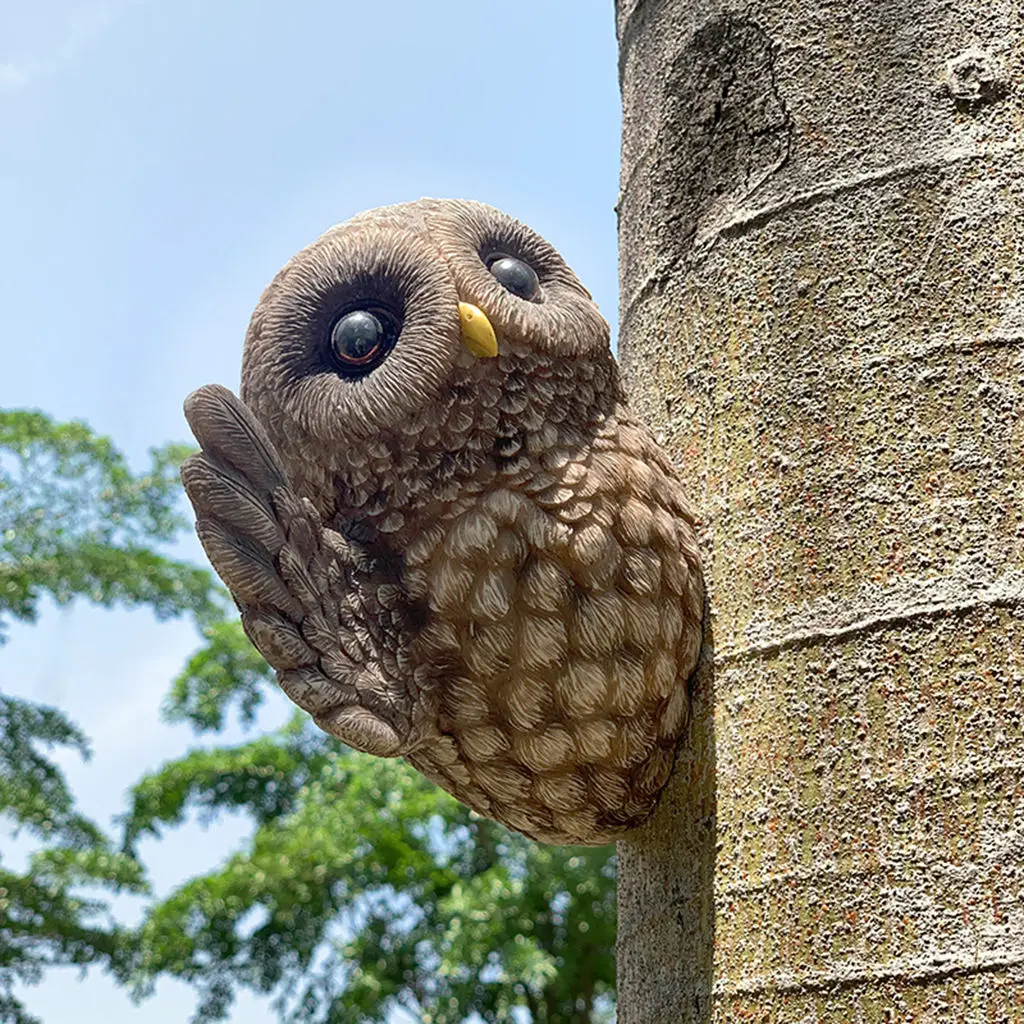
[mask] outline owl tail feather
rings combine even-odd
[[[410,733],[412,698],[407,687],[394,683],[394,672],[384,671],[388,655],[371,625],[384,612],[376,598],[388,584],[372,578],[359,555],[341,534],[324,526],[314,506],[290,489],[284,467],[268,435],[247,407],[228,389],[212,384],[192,393],[185,402],[185,415],[203,451],[186,459],[180,474],[196,515],[196,531],[211,562],[239,605],[245,633],[278,674],[278,681],[290,699],[313,716],[319,727],[356,749],[383,757],[402,754]]]

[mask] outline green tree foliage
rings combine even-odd
[[[0,645],[12,621],[34,621],[44,597],[63,604],[80,597],[104,605],[147,606],[161,616],[190,613],[200,622],[213,622],[219,615],[214,581],[208,572],[169,557],[160,550],[186,525],[178,513],[177,465],[184,450],[171,447],[152,452],[150,469],[134,475],[120,451],[80,423],[59,423],[38,412],[0,410]],[[0,693],[0,813],[8,835],[29,837],[34,848],[24,870],[14,870],[0,858],[0,1021],[22,1024],[34,1021],[14,994],[16,983],[37,983],[48,966],[101,964],[123,976],[132,962],[133,937],[111,920],[103,895],[145,889],[141,867],[132,857],[118,850],[95,824],[78,813],[62,772],[48,755],[55,748],[66,748],[88,757],[87,739],[60,711]]]
[[[538,845],[472,813],[400,761],[373,758],[348,750],[297,716],[281,730],[237,746],[195,750],[137,784],[126,832],[129,847],[196,812],[207,819],[228,810],[248,813],[254,825],[251,840],[216,871],[191,880],[151,909],[142,929],[135,989],[144,994],[162,973],[193,983],[201,995],[196,1021],[224,1020],[237,989],[273,994],[282,1020],[295,1024],[366,1024],[392,1020],[401,1008],[415,1021],[458,1024],[477,1012],[486,1022],[513,1021],[512,1008],[524,1007],[534,1024],[592,1024],[610,1018],[614,1002],[615,864],[612,848],[559,848]],[[167,713],[190,721],[198,731],[218,731],[233,702],[250,719],[271,676],[235,623],[218,628],[175,683]]]
[[[121,849],[79,812],[50,751],[61,747],[88,756],[87,740],[61,712],[0,693],[0,810],[11,833],[29,835],[36,849],[20,872],[0,861],[0,1023],[27,1024],[33,1019],[13,995],[17,982],[38,982],[48,966],[101,964],[143,996],[166,974],[191,982],[200,994],[197,1021],[224,1020],[238,989],[273,994],[282,1019],[293,1024],[349,1024],[390,1020],[402,1008],[416,1021],[458,1024],[477,1012],[486,1022],[513,1021],[512,1008],[523,1007],[534,1024],[594,1024],[612,1015],[616,869],[612,850],[542,847],[473,814],[402,763],[369,758],[346,749],[297,716],[283,728],[241,744],[194,750],[136,784]],[[179,447],[153,451],[150,469],[137,476],[110,442],[77,423],[56,423],[40,413],[0,411],[0,644],[11,621],[34,621],[43,600],[149,607],[159,615],[192,614],[206,639],[173,686],[164,712],[199,733],[218,734],[233,711],[248,725],[275,684],[236,621],[226,621],[210,573],[168,556],[163,549],[185,525],[177,512]],[[145,879],[134,849],[194,813],[209,820],[228,810],[248,814],[254,828],[248,842],[215,871],[193,879],[150,908],[138,932],[118,925],[108,911],[109,896],[119,891],[145,893]]]
[[[64,604],[79,596],[101,605],[147,606],[162,617],[191,612],[204,619],[216,614],[210,572],[189,563],[175,560],[160,552],[159,546],[174,539],[186,524],[179,509],[178,465],[190,449],[176,445],[152,450],[149,471],[134,475],[122,453],[107,438],[95,435],[83,422],[58,423],[38,411],[0,410],[0,641],[10,619],[34,622],[43,596]]]

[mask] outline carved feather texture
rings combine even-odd
[[[282,688],[295,703],[312,714],[317,724],[353,747],[386,757],[399,753],[410,726],[410,694],[393,673],[403,630],[400,614],[386,610],[377,593],[395,585],[384,575],[358,568],[351,543],[334,531],[325,530],[313,506],[289,489],[275,449],[252,414],[227,388],[208,386],[194,393],[186,404],[186,418],[204,450],[184,463],[181,476],[197,516],[196,529],[210,561],[238,601],[246,634],[278,673]],[[366,626],[372,617],[376,638]]]
[[[332,230],[293,259],[267,289],[251,321],[243,364],[242,401],[216,385],[200,389],[185,403],[188,419],[203,449],[182,471],[206,554],[239,603],[246,633],[275,669],[283,690],[324,729],[353,747],[383,756],[400,756],[477,811],[545,842],[598,844],[612,841],[648,817],[669,774],[688,710],[686,683],[700,649],[703,590],[692,518],[673,470],[649,432],[628,413],[608,344],[608,329],[585,289],[551,247],[519,223],[480,203],[425,200],[362,215]],[[363,376],[340,374],[325,340],[340,311],[376,304],[399,310],[402,333],[385,360]],[[506,252],[532,265],[542,285],[532,302],[505,292],[486,267],[492,251]],[[460,344],[458,302],[476,304],[493,323],[501,355],[478,360]]]

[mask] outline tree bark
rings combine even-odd
[[[618,1017],[621,1024],[704,1022],[1024,1021],[1024,160],[1024,23],[1018,0],[830,0],[757,0],[732,8],[716,0],[618,0],[624,123],[621,209],[621,356],[634,408],[659,431],[684,472],[701,517],[710,603],[707,641],[694,688],[693,730],[681,746],[677,771],[652,822],[619,846],[620,895]]]

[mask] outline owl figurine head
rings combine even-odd
[[[700,646],[703,591],[692,516],[673,469],[648,430],[629,415],[609,345],[609,329],[588,292],[553,248],[528,228],[490,206],[467,201],[424,200],[366,212],[330,230],[289,262],[266,289],[252,317],[243,356],[241,399],[211,385],[189,396],[185,411],[203,450],[182,468],[203,546],[240,607],[245,631],[274,668],[284,691],[324,729],[355,749],[406,760],[476,811],[545,842],[599,844],[613,841],[648,817],[668,776],[688,711],[687,682]]]

